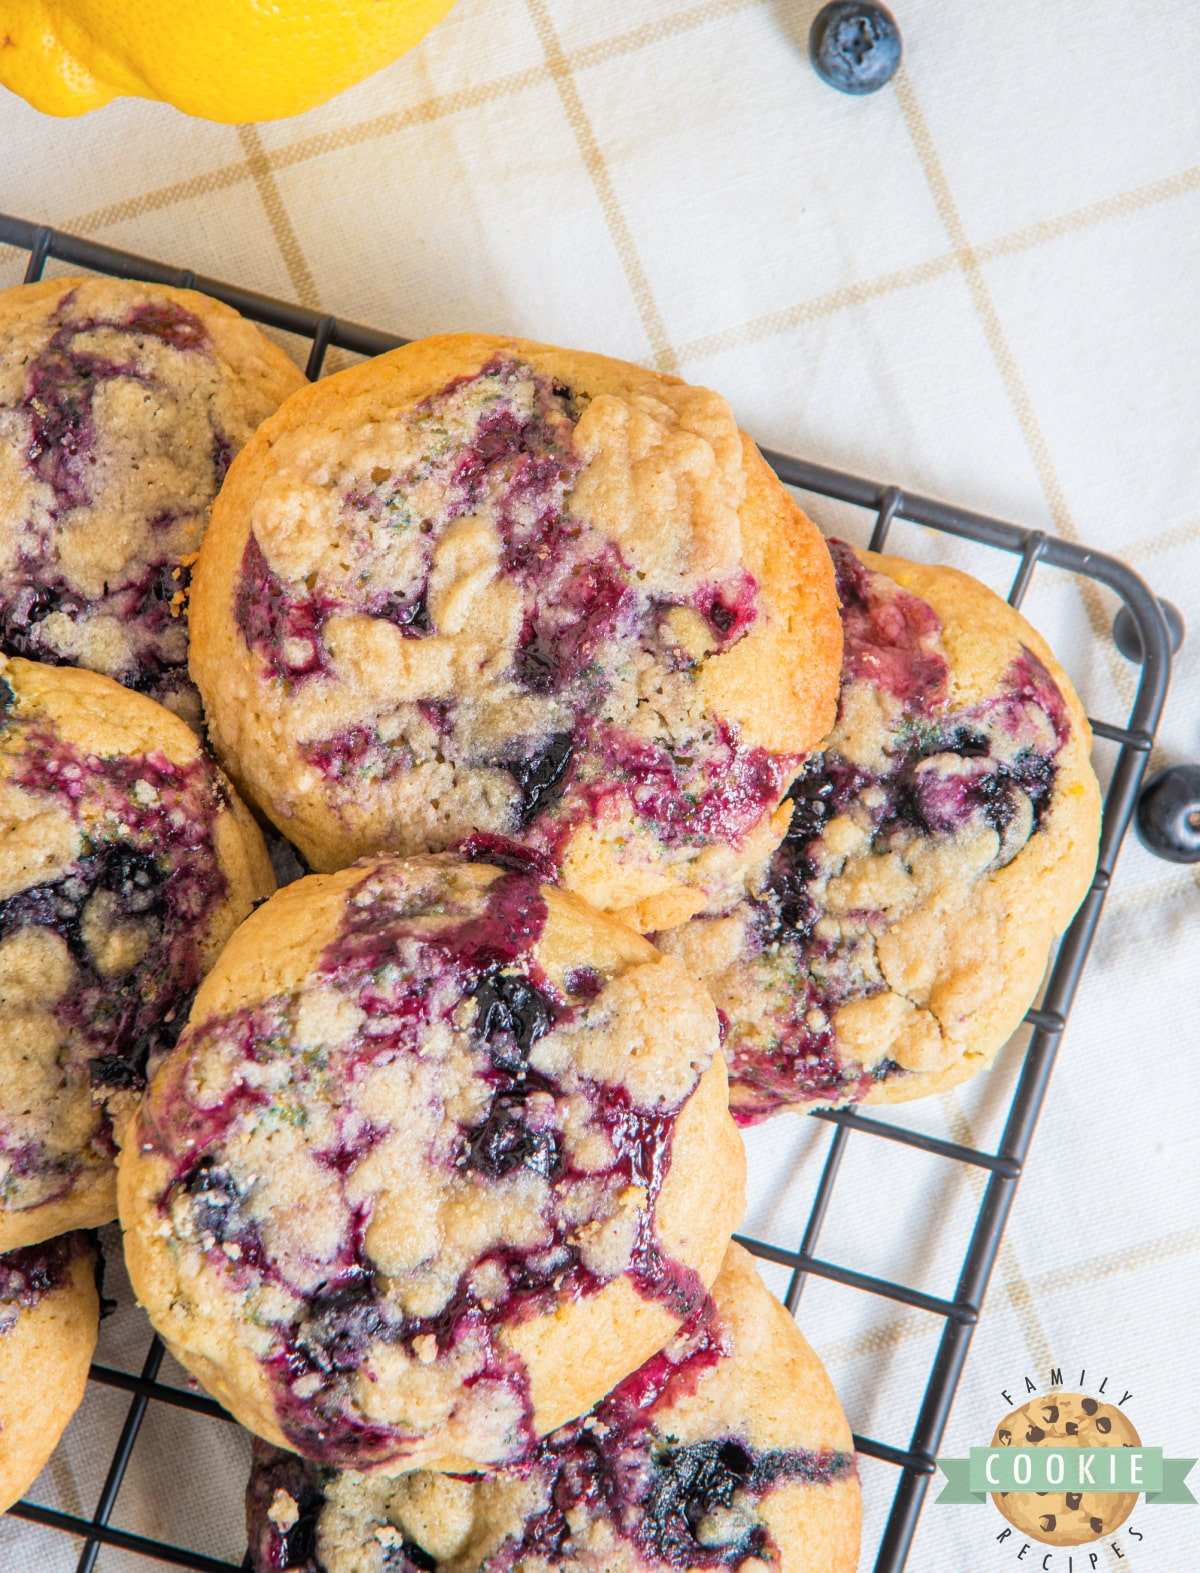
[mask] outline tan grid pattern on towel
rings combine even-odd
[[[321,111],[271,126],[199,127],[158,106],[120,105],[76,125],[44,122],[16,102],[0,102],[0,128],[13,164],[3,204],[30,217],[404,332],[479,325],[584,342],[722,387],[762,440],[950,496],[1124,554],[1200,622],[1194,302],[1200,274],[1200,120],[1187,61],[1200,39],[1192,7],[1013,1],[979,15],[939,0],[899,5],[908,63],[878,100],[844,101],[815,82],[801,54],[813,0],[613,0],[463,0],[445,25],[407,59]],[[1000,1412],[999,1390],[1059,1363],[1121,1380],[1143,1437],[1177,1454],[1200,1444],[1192,1318],[1197,1278],[1194,985],[1197,877],[1127,850],[946,1442],[952,1453],[983,1440]],[[848,1166],[821,1250],[945,1293],[980,1175],[929,1182],[929,1164],[899,1150],[869,1174]],[[857,1428],[903,1443],[939,1323],[814,1284],[802,1320],[830,1364]],[[239,1465],[223,1427],[169,1421],[123,1492],[117,1522],[235,1556],[237,1508],[212,1512],[213,1491],[175,1490],[203,1431],[205,1470],[231,1496]],[[1117,719],[1133,693],[1133,672],[1107,642],[1112,600],[1094,587],[1037,583],[1029,611],[1055,637],[1093,712]],[[778,1122],[752,1135],[755,1231],[794,1239],[824,1142],[812,1123]],[[89,1510],[125,1400],[102,1394],[82,1414],[37,1492],[71,1511]],[[921,1571],[1008,1567],[991,1512],[928,1508],[910,1566]],[[1015,1067],[1006,1059],[989,1078],[906,1116],[961,1141],[994,1142]],[[1193,1524],[1183,1509],[1139,1510],[1132,1521],[1146,1539],[1102,1551],[1101,1565],[1157,1573],[1183,1566]],[[1200,753],[1191,650],[1186,647],[1155,764]],[[6,1520],[0,1526],[6,1567],[68,1568],[61,1542]],[[141,1359],[136,1317],[124,1309],[105,1332],[113,1361]],[[868,1465],[869,1549],[893,1478]],[[1174,47],[1144,69],[1133,43],[1155,27]],[[0,248],[0,282],[16,282],[16,256]],[[954,560],[988,573],[987,559],[950,547]],[[103,1550],[102,1570],[145,1565]],[[412,233],[391,221],[413,204]],[[912,534],[912,551],[947,554]]]

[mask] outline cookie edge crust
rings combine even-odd
[[[112,1162],[85,1171],[85,1182],[74,1186],[67,1194],[50,1202],[11,1212],[0,1210],[0,1252],[5,1252],[45,1243],[61,1234],[78,1229],[98,1228],[117,1219],[117,1195],[115,1167]]]
[[[856,556],[870,569],[882,573],[932,606],[942,623],[952,679],[952,703],[969,704],[989,696],[1023,643],[1043,663],[1061,694],[1070,721],[1071,733],[1058,758],[1054,789],[1045,822],[1010,863],[989,878],[1006,908],[1006,935],[1004,985],[985,1008],[971,1017],[966,1035],[971,1044],[943,1071],[914,1071],[873,1086],[862,1101],[868,1104],[902,1103],[951,1089],[988,1067],[1017,1029],[1041,986],[1054,940],[1066,929],[1090,887],[1098,854],[1101,808],[1100,790],[1090,762],[1092,735],[1087,716],[1071,682],[1043,637],[1021,614],[973,576],[944,565],[923,564],[855,548]]]
[[[747,494],[739,512],[743,536],[743,562],[756,581],[767,615],[765,626],[755,625],[727,651],[708,660],[700,671],[700,687],[712,712],[737,722],[744,742],[782,754],[809,752],[832,728],[836,719],[842,659],[843,633],[833,563],[824,536],[793,499],[750,437],[740,431]]]
[[[69,1287],[51,1293],[22,1317],[0,1343],[3,1366],[0,1370],[0,1513],[8,1510],[34,1481],[50,1457],[83,1398],[98,1334],[100,1307],[95,1275],[96,1252],[89,1248],[71,1259]],[[29,1403],[32,1394],[37,1394],[37,1404]]]

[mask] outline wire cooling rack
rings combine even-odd
[[[1007,600],[1019,608],[1039,567],[1057,567],[1115,591],[1135,621],[1143,656],[1136,696],[1124,726],[1092,718],[1093,732],[1119,747],[1105,800],[1098,865],[1093,884],[1057,953],[1040,1006],[1026,1013],[1032,1033],[996,1152],[981,1151],[848,1110],[813,1114],[831,1128],[823,1169],[799,1248],[794,1251],[743,1236],[753,1254],[791,1270],[785,1303],[794,1313],[810,1274],[941,1317],[945,1324],[906,1445],[855,1435],[856,1450],[899,1470],[892,1507],[874,1562],[874,1573],[902,1573],[939,1448],[1038,1120],[1064,1028],[1094,936],[1118,855],[1134,811],[1168,686],[1171,657],[1168,629],[1157,601],[1140,577],[1115,559],[1052,536],[764,449],[765,456],[785,484],[874,514],[870,548],[882,551],[895,519],[995,549],[1018,560]],[[987,1178],[953,1296],[948,1300],[820,1258],[816,1248],[850,1139],[896,1142],[985,1172]],[[306,375],[317,378],[331,345],[367,357],[398,347],[404,339],[0,213],[0,242],[30,253],[25,281],[38,280],[49,258],[93,272],[201,290],[260,323],[310,341]],[[134,1395],[91,1520],[22,1500],[10,1512],[82,1540],[77,1573],[91,1573],[101,1545],[113,1545],[163,1565],[214,1573],[238,1573],[238,1565],[118,1529],[109,1522],[150,1402],[229,1420],[213,1400],[157,1381],[164,1346],[153,1337],[139,1376],[93,1364],[90,1380]]]

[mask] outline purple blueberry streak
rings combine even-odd
[[[575,448],[575,425],[586,399],[511,358],[496,357],[475,374],[458,378],[407,414],[423,457],[398,470],[381,466],[349,483],[340,500],[347,538],[361,539],[361,575],[280,583],[254,536],[248,541],[235,592],[235,619],[246,643],[262,659],[267,680],[291,685],[335,678],[321,635],[330,616],[363,615],[388,619],[408,638],[433,633],[428,591],[437,545],[456,520],[473,513],[489,518],[498,535],[503,578],[521,595],[521,621],[507,677],[524,694],[557,701],[557,713],[544,731],[509,739],[484,759],[460,742],[456,717],[471,709],[468,694],[455,707],[435,698],[417,701],[438,734],[439,755],[458,770],[504,769],[516,784],[508,820],[486,828],[524,841],[557,861],[575,830],[633,809],[636,818],[668,848],[740,843],[775,807],[800,761],[746,745],[733,725],[716,717],[675,751],[635,729],[630,718],[602,719],[608,699],[642,652],[671,672],[679,668],[678,650],[664,657],[660,627],[665,605],[647,596],[639,574],[604,533],[571,510],[581,464]],[[325,777],[321,787],[334,805],[355,801],[363,780],[392,780],[415,765],[410,740],[382,743],[367,725],[299,744],[300,755]],[[714,651],[725,651],[745,636],[762,612],[758,585],[745,570],[735,569],[684,598],[711,629]],[[404,589],[388,591],[391,539],[403,541]]]
[[[54,536],[57,530],[78,528],[69,516],[97,501],[98,488],[108,480],[101,467],[106,456],[94,413],[95,398],[105,385],[117,378],[142,383],[149,400],[158,397],[157,373],[142,353],[151,339],[179,354],[212,354],[211,342],[199,317],[170,301],[147,302],[120,319],[71,315],[74,290],[58,304],[55,332],[28,365],[23,399],[15,412],[29,424],[24,463],[51,494],[49,525],[23,521],[20,556],[0,583],[0,649],[54,664],[75,661],[41,626],[53,612],[80,624],[101,615],[124,626],[131,646],[126,666],[111,675],[166,702],[191,690],[175,624],[186,612],[187,579],[176,556],[166,550],[130,561],[98,596],[83,594],[64,574]],[[213,495],[221,482],[234,452],[226,434],[213,430]],[[88,336],[100,332],[118,336],[122,352],[102,355],[88,346]],[[160,510],[146,521],[157,533],[176,520],[172,513]],[[131,496],[128,505],[136,511],[139,501]]]
[[[675,1570],[741,1566],[748,1558],[775,1561],[780,1551],[761,1520],[752,1523],[749,1513],[782,1481],[799,1481],[818,1488],[855,1475],[854,1455],[830,1450],[756,1449],[733,1431],[681,1446],[671,1433],[672,1408],[695,1393],[708,1373],[728,1355],[725,1332],[711,1299],[704,1299],[677,1337],[672,1355],[657,1354],[585,1416],[536,1443],[528,1459],[511,1472],[519,1479],[538,1478],[546,1506],[526,1517],[487,1560],[488,1573],[510,1573],[529,1559],[564,1567],[574,1562],[576,1545],[586,1548],[591,1527],[601,1522],[647,1566]],[[333,1474],[256,1441],[246,1500],[247,1522],[255,1572],[324,1573],[317,1551],[319,1518]],[[714,1545],[705,1525],[714,1512],[738,1505],[745,1522]],[[398,1567],[436,1571],[442,1565],[419,1545],[405,1541]],[[284,1530],[267,1516],[280,1489],[296,1504],[296,1523]]]
[[[788,794],[794,806],[789,832],[772,859],[765,887],[751,905],[756,945],[778,975],[782,1004],[773,1017],[774,1041],[766,1048],[736,1029],[731,1032],[732,1078],[738,1087],[734,1115],[742,1126],[756,1123],[786,1105],[860,1098],[899,1069],[889,1060],[867,1073],[838,1053],[832,1019],[840,1005],[884,989],[857,984],[850,958],[853,946],[817,937],[822,910],[811,888],[821,873],[816,857],[826,827],[851,810],[857,823],[869,825],[873,843],[882,853],[921,837],[957,835],[981,819],[999,835],[1006,860],[1020,848],[1010,840],[1040,826],[1051,804],[1059,754],[1071,730],[1064,700],[1041,660],[1024,646],[1005,674],[1001,693],[974,706],[948,711],[949,665],[932,643],[941,626],[931,607],[867,567],[843,543],[831,542],[846,635],[842,685],[869,684],[900,703],[885,771],[865,771],[831,750],[812,757]]]
[[[73,813],[84,833],[84,852],[63,875],[15,893],[0,904],[0,940],[27,928],[46,929],[61,937],[75,970],[72,986],[51,1008],[68,1035],[73,1062],[81,1058],[97,1091],[141,1087],[147,1058],[168,1049],[177,1039],[203,972],[201,941],[228,888],[215,851],[214,822],[230,801],[212,763],[204,757],[180,766],[161,753],[102,758],[80,752],[42,724],[10,718],[2,725],[25,732],[6,778],[11,784]],[[103,977],[84,939],[84,909],[102,893],[114,921],[148,926],[150,933],[140,959],[119,977]],[[13,1164],[18,1177],[54,1172],[60,1192],[69,1188],[81,1162],[38,1152],[33,1168]],[[114,1151],[108,1114],[101,1109],[97,1139],[105,1151]]]

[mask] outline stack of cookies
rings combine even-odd
[[[1049,649],[1020,617],[967,577],[825,544],[714,393],[600,357],[477,335],[427,340],[306,387],[249,325],[180,292],[74,281],[10,292],[0,409],[20,436],[0,498],[0,623],[8,648],[0,752],[0,1244],[24,1245],[113,1217],[113,1161],[127,1260],[139,1297],[176,1356],[259,1439],[246,1505],[255,1568],[333,1573],[759,1568],[851,1570],[857,1559],[859,1500],[849,1428],[819,1362],[730,1237],[743,1211],[745,1159],[737,1128],[784,1110],[916,1097],[956,1083],[990,1061],[1034,997],[1050,949],[1091,878],[1099,812],[1085,716]],[[307,870],[277,893],[261,835],[242,798]],[[102,594],[79,565],[104,562]]]
[[[170,1049],[184,1025],[195,990],[239,924],[275,886],[261,832],[199,737],[200,701],[187,672],[186,588],[213,501],[235,452],[303,380],[285,356],[234,312],[197,294],[106,280],[56,280],[0,294],[0,840],[0,1253],[0,1412],[0,1505],[8,1507],[36,1476],[81,1397],[97,1329],[96,1252],[84,1233],[116,1216],[115,1128],[139,1100],[148,1061]]]

